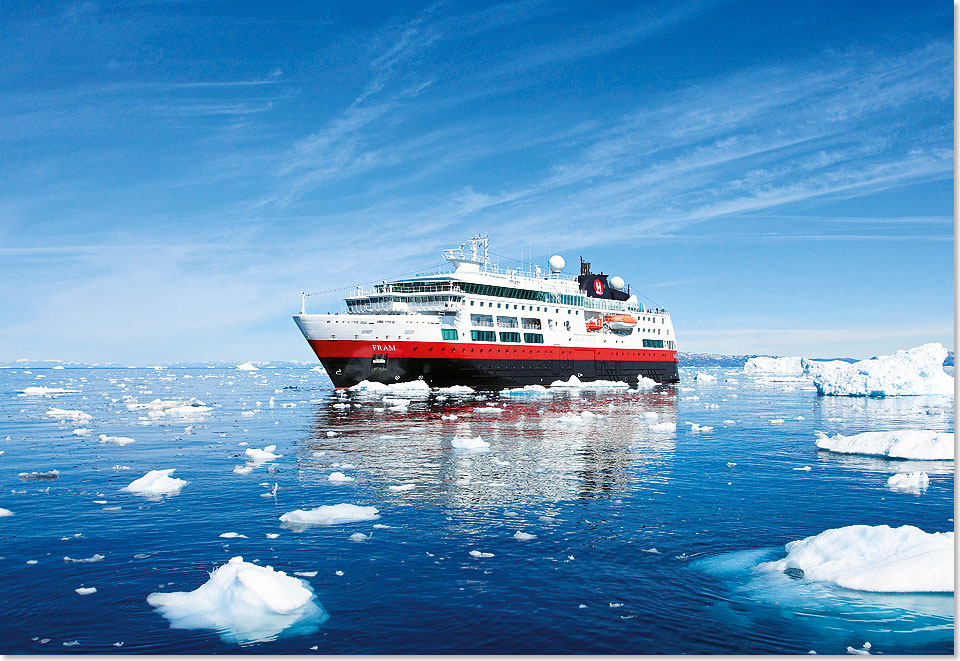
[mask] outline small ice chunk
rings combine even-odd
[[[657,554],[661,554],[661,553],[656,547],[652,547],[649,549],[642,549],[643,554],[644,553]]]
[[[496,407],[489,405],[490,406],[474,408],[473,413],[486,414],[500,414],[505,410],[502,408]]]
[[[101,444],[111,443],[115,445],[122,446],[135,442],[133,438],[118,436],[111,436],[104,434],[99,434],[99,440]]]
[[[676,424],[668,421],[664,421],[656,424],[651,425],[649,429],[655,432],[676,432]]]
[[[97,592],[97,587],[82,587],[75,589],[75,592],[80,595],[87,595],[92,594]]]
[[[490,448],[490,443],[484,441],[479,436],[475,438],[465,437],[455,437],[451,442],[452,448],[460,450],[484,450]]]
[[[646,411],[641,414],[643,418],[649,420],[654,421],[658,420],[659,416],[658,412],[654,411]]]
[[[337,570],[333,573],[338,576],[343,576],[344,574],[345,573],[341,570]]]
[[[812,470],[810,466],[806,465],[807,466],[799,467],[794,467],[793,470],[800,471],[808,471]]]
[[[247,536],[236,532],[228,532],[222,533],[218,537],[231,539],[234,538],[240,538],[247,539]]]
[[[614,602],[609,602],[609,606],[611,609],[623,607],[624,603]]]
[[[350,504],[338,504],[317,507],[309,510],[298,509],[284,514],[280,516],[280,521],[289,527],[298,528],[303,528],[311,526],[325,526],[379,519],[379,511],[376,507],[368,506],[361,506]]]
[[[687,422],[687,424],[691,426],[690,433],[712,432],[714,428],[710,426],[700,425],[696,423]]]
[[[295,575],[298,576],[310,578],[317,576],[318,571],[304,571],[294,572]]]
[[[473,557],[478,558],[489,558],[494,557],[494,553],[483,552],[476,550],[472,550],[468,553]]]
[[[513,536],[515,540],[522,541],[526,541],[534,539],[538,536],[537,535],[523,532],[517,530]]]
[[[638,390],[646,390],[651,389],[659,385],[658,382],[653,379],[639,375],[638,376],[638,382],[637,386]]]
[[[769,420],[770,424],[782,424],[784,423],[784,419],[778,418],[774,418],[776,419],[771,419]]]
[[[335,483],[343,483],[347,482],[354,481],[355,478],[348,476],[341,472],[337,471],[332,473],[328,476],[328,481]]]
[[[277,459],[283,455],[275,454],[276,445],[269,445],[263,448],[253,448],[249,447],[245,449],[245,455],[255,462],[261,463]]]
[[[83,428],[78,428],[73,430],[72,434],[79,437],[88,436],[92,433],[89,429]]]
[[[416,487],[416,483],[406,483],[399,485],[389,485],[388,488],[390,491],[397,492],[401,492],[411,490]]]
[[[248,361],[248,362],[237,365],[235,369],[241,371],[259,371],[257,367],[253,365],[253,361]]]
[[[899,473],[888,478],[887,485],[894,490],[917,494],[921,493],[927,489],[929,485],[929,477],[927,473],[918,471],[909,473]]]
[[[147,598],[147,603],[158,610],[161,615],[170,621],[172,628],[189,629],[209,629],[217,632],[225,642],[244,644],[272,640],[283,634],[313,634],[328,616],[317,603],[310,584],[269,566],[263,567],[245,561],[238,555],[211,573],[208,581],[192,592],[152,593]]]
[[[233,469],[233,473],[238,474],[245,475],[250,473],[254,470],[254,466],[235,466]]]
[[[43,396],[60,394],[75,393],[80,392],[79,390],[54,387],[40,386],[31,386],[19,391],[17,391],[26,395]]]
[[[370,537],[363,533],[358,532],[350,535],[349,540],[355,542],[364,542],[370,539]]]
[[[66,556],[63,557],[63,561],[67,563],[94,563],[101,562],[106,556],[99,554],[95,554],[89,558],[77,558],[77,559]]]
[[[25,480],[52,479],[58,478],[60,470],[54,469],[47,471],[42,471],[24,472],[18,473],[18,478]]]
[[[695,377],[694,381],[701,382],[715,382],[717,377],[703,372],[699,372]]]
[[[0,518],[13,516],[14,513],[10,510],[5,508],[0,508]]]
[[[56,408],[51,408],[46,413],[47,416],[62,420],[70,420],[79,424],[84,424],[92,421],[93,417],[79,410],[67,410]]]
[[[177,469],[165,469],[161,470],[152,470],[121,489],[141,496],[149,497],[173,496],[179,493],[187,481],[179,478],[170,477]]]
[[[733,467],[737,466],[737,463],[733,462],[728,462],[726,463],[727,467]]]
[[[330,438],[334,437],[338,435],[338,432],[332,431],[327,431],[326,434],[327,437]]]
[[[279,533],[266,533],[265,536],[269,539],[275,539],[279,537]]]

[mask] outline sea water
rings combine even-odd
[[[497,393],[361,396],[334,392],[324,374],[306,369],[13,369],[0,369],[0,506],[14,513],[0,519],[0,653],[338,653],[841,653],[869,642],[872,653],[953,653],[953,594],[879,594],[843,590],[754,569],[759,562],[784,556],[783,544],[847,524],[915,525],[928,532],[953,530],[953,462],[891,460],[818,451],[814,432],[841,433],[912,428],[954,431],[951,397],[819,397],[808,382],[756,380],[730,368],[682,369],[679,386],[504,396]],[[146,601],[149,594],[196,590],[233,557],[294,576],[299,571],[323,617],[239,639],[227,624],[217,628],[176,628]],[[288,511],[344,504],[376,508],[378,519],[293,529],[279,520]],[[168,470],[187,483],[175,494],[148,498],[122,489],[151,470]],[[886,485],[891,474],[926,471],[930,487],[919,493],[897,492]],[[51,409],[78,410],[92,417],[74,422],[46,415]],[[251,462],[246,449],[272,446],[275,459]],[[37,385],[77,392],[27,396],[18,392]],[[453,439],[479,439],[490,445],[453,449]],[[157,399],[187,404],[146,406]],[[695,380],[698,371],[717,380]]]

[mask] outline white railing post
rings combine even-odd
[[[305,292],[302,292],[301,314],[305,314],[305,303],[307,295]]]

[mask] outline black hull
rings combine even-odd
[[[422,379],[432,387],[444,387],[464,385],[482,389],[497,389],[537,385],[548,385],[556,380],[565,380],[574,375],[583,381],[599,380],[624,381],[631,385],[636,383],[638,374],[661,383],[675,383],[679,382],[677,363],[672,361],[561,361],[453,359],[437,358],[388,358],[385,363],[374,363],[371,358],[320,357],[321,362],[336,388],[346,388],[365,380],[383,383],[396,383]]]

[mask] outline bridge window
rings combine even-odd
[[[647,348],[663,348],[664,344],[664,340],[643,339],[643,346]]]
[[[496,336],[494,331],[485,331],[471,330],[471,340],[475,341],[486,342],[492,342],[496,341]]]
[[[514,332],[500,332],[500,338],[501,342],[514,342],[519,343],[521,340],[520,333]]]

